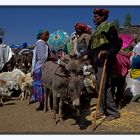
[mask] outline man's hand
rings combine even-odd
[[[98,55],[98,60],[100,58],[104,59],[107,58],[108,54],[108,52],[106,51],[100,51]]]

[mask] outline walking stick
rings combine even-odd
[[[97,112],[98,112],[100,101],[101,101],[102,89],[104,78],[106,68],[107,60],[108,59],[105,59],[103,69],[101,78],[100,83],[99,91],[98,95],[98,99],[96,109],[94,120],[93,127],[93,129],[91,130],[95,131],[96,127],[97,129],[96,122]]]

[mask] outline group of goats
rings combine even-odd
[[[31,72],[32,59],[33,55],[33,51],[29,49],[13,49],[14,54],[12,58],[12,62],[14,66],[22,71],[26,74],[30,72]]]
[[[19,92],[19,94],[21,93],[20,97],[18,97],[22,99],[26,98],[25,95],[24,96],[26,90],[25,89],[25,85],[32,85],[32,79],[30,75],[32,61],[32,57],[33,55],[32,50],[26,49],[12,49],[12,50],[14,54],[10,60],[9,59],[9,63],[11,63],[13,68],[13,71],[7,72],[7,68],[6,65],[7,65],[6,63],[2,73],[0,73],[0,105],[4,104],[2,100],[7,97],[11,97],[14,93],[15,92]]]
[[[63,108],[64,100],[68,102],[68,100],[71,106],[75,108],[75,107],[80,106],[80,97],[85,86],[87,81],[85,79],[89,76],[93,78],[89,78],[90,80],[90,84],[92,89],[95,89],[95,79],[92,68],[88,69],[89,64],[87,60],[87,56],[85,55],[77,59],[68,55],[65,55],[62,59],[60,64],[55,63],[52,61],[46,61],[44,65],[42,67],[42,77],[45,93],[45,111],[52,109],[54,114],[53,113],[53,118],[57,120],[62,120],[63,112]],[[0,93],[1,105],[4,95],[12,96],[12,90],[14,89],[19,90],[21,91],[20,96],[19,96],[21,100],[25,99],[28,95],[30,95],[29,99],[30,98],[32,93],[32,83],[33,81],[31,76],[30,73],[25,74],[20,70],[16,69],[18,70],[13,72],[8,72],[9,75],[7,77],[3,76],[5,75],[5,73],[1,73],[0,78],[0,87],[1,89]],[[51,107],[51,96],[52,98],[52,108]],[[15,79],[17,80],[12,81],[11,79]],[[83,69],[84,67],[82,66],[88,66]],[[57,109],[58,111],[58,116],[57,113]],[[5,81],[4,78],[6,79]]]
[[[19,95],[19,99],[23,100],[27,98],[27,96],[31,94],[31,90],[32,84],[33,81],[31,76],[30,73],[26,74],[24,74],[21,70],[17,69],[14,70],[10,72],[6,72],[0,73],[0,103],[1,107],[3,104],[3,100],[5,100],[5,99],[13,97],[13,94],[14,96],[15,92],[19,94],[16,95]]]

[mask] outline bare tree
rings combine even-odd
[[[131,18],[130,14],[127,14],[125,17],[124,27],[130,27],[131,25]]]

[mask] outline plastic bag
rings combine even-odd
[[[135,79],[133,79],[128,76],[126,78],[126,82],[125,95],[124,93],[126,99],[127,98],[131,98],[131,101],[136,101],[139,97],[140,99],[140,81],[139,81]]]

